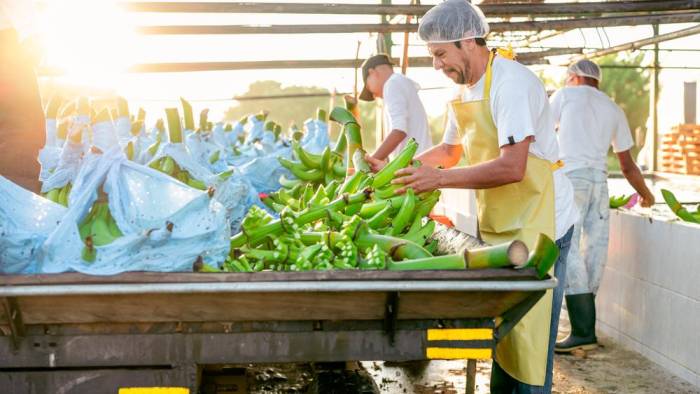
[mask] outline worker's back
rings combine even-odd
[[[624,112],[604,93],[593,87],[584,85],[567,87],[556,92],[551,98],[552,112],[555,122],[559,127],[558,134],[561,158],[565,164],[564,170],[568,172],[580,168],[595,168],[607,172],[607,152],[612,143],[614,152],[622,152],[630,149],[634,144]]]

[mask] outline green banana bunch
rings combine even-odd
[[[110,212],[106,194],[101,187],[98,191],[98,198],[93,204],[88,213],[78,226],[80,236],[84,243],[82,254],[84,260],[90,262],[94,261],[96,257],[96,246],[103,246],[111,243],[123,235],[116,222]]]
[[[628,203],[632,197],[632,195],[628,196],[622,195],[618,196],[611,196],[609,199],[609,207],[613,209],[616,209],[622,207]]]
[[[69,203],[68,199],[70,192],[72,188],[72,184],[70,182],[63,186],[64,187],[56,188],[50,190],[44,194],[44,197],[58,204],[68,207],[68,203]]]
[[[193,188],[200,190],[207,190],[208,188],[204,182],[195,178],[186,170],[181,168],[171,156],[164,156],[149,163],[149,167],[175,178]],[[222,179],[228,178],[233,172],[225,172],[225,176],[222,172]]]

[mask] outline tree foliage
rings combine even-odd
[[[294,123],[300,127],[306,119],[313,117],[317,108],[329,109],[330,93],[327,89],[313,86],[289,86],[283,87],[280,82],[272,80],[263,80],[251,83],[245,93],[239,97],[249,98],[277,96],[289,96],[278,98],[265,98],[245,100],[241,100],[237,106],[230,107],[224,114],[225,121],[234,121],[245,115],[257,113],[263,110],[269,111],[269,118],[280,124],[285,128]],[[314,95],[307,97],[302,97],[305,95]]]

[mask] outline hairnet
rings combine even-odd
[[[598,81],[601,81],[602,77],[600,67],[592,61],[587,59],[583,59],[574,63],[569,66],[567,71],[572,74],[579,76],[585,77],[589,77]]]
[[[419,24],[418,33],[420,38],[429,43],[436,43],[453,42],[467,39],[480,38],[484,38],[489,32],[489,26],[482,11],[477,7],[465,0],[447,0],[432,8],[424,15]]]

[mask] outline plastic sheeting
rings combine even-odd
[[[36,257],[38,250],[51,233],[55,230],[68,209],[29,191],[0,176],[0,273],[7,274],[33,274],[38,272]]]
[[[53,273],[72,271],[98,275],[111,275],[127,271],[156,271],[163,272],[192,271],[193,263],[201,256],[204,262],[213,265],[223,262],[229,249],[230,230],[224,207],[207,193],[193,189],[162,173],[129,161],[117,147],[103,154],[88,154],[75,181],[70,198],[71,204],[60,223],[44,242],[37,256],[38,272]],[[81,258],[84,244],[80,237],[78,226],[88,213],[97,197],[100,185],[108,197],[109,209],[120,230],[124,235],[108,245],[95,246],[97,253],[95,261],[89,263]],[[167,229],[169,223],[173,223],[172,232]]]

